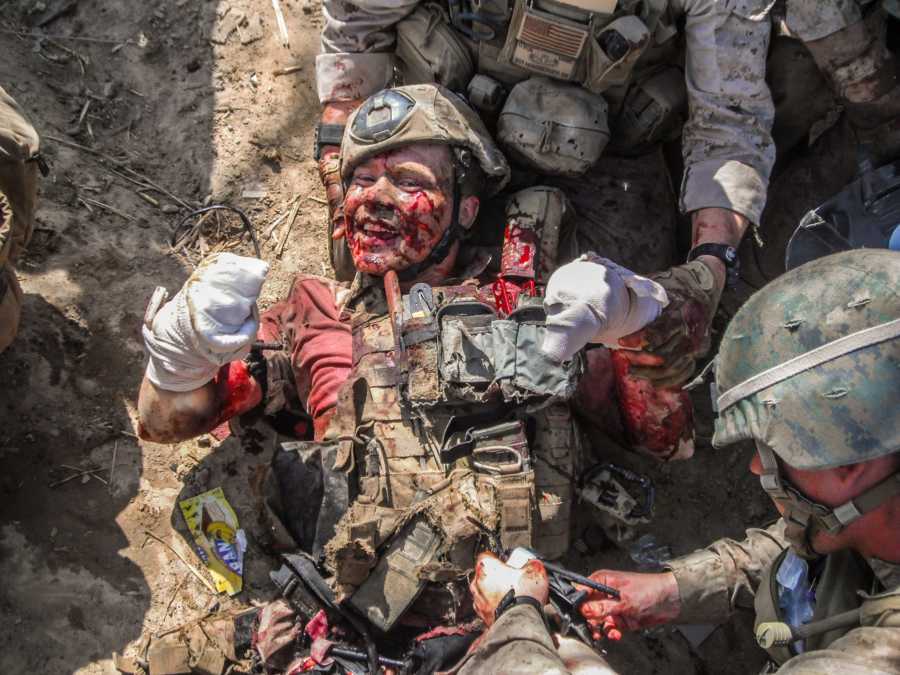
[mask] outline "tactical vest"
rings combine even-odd
[[[900,627],[900,587],[876,593],[881,585],[867,562],[854,551],[844,550],[828,556],[815,588],[816,599],[814,612],[810,624],[859,608],[861,620],[856,625]],[[755,629],[764,623],[785,621],[779,603],[777,576],[778,570],[790,550],[788,547],[776,558],[762,577],[755,599]],[[803,652],[808,652],[826,648],[856,626],[845,626],[814,635],[805,640]],[[798,653],[794,645],[778,645],[766,649],[772,660],[780,666]]]
[[[358,298],[350,317],[353,339],[353,372],[339,393],[337,411],[327,434],[337,447],[334,467],[347,472],[356,492],[325,550],[326,565],[334,573],[338,592],[382,630],[388,630],[432,580],[431,592],[461,584],[472,566],[480,538],[498,538],[503,549],[526,545],[548,558],[560,557],[568,548],[574,478],[580,469],[581,436],[566,402],[574,390],[582,364],[577,359],[562,366],[548,361],[539,350],[545,325],[541,305],[523,307],[500,320],[484,290],[473,286],[433,288],[419,284],[403,297],[402,319],[392,323],[381,288],[370,287]],[[434,598],[425,610],[437,610],[438,620],[452,619]]]
[[[470,102],[487,118],[498,115],[542,116],[511,101],[509,111],[504,105],[511,90],[528,78],[543,77],[558,83],[576,84],[595,96],[596,103],[608,107],[614,147],[625,152],[636,151],[679,132],[686,115],[686,92],[675,25],[669,14],[668,0],[583,0],[569,5],[549,0],[450,0],[422,3],[398,25],[396,54],[404,84],[436,82],[458,92],[465,92]],[[560,123],[580,129],[585,137],[590,126],[577,115]],[[561,86],[550,99],[575,94]],[[575,100],[566,110],[579,110]]]

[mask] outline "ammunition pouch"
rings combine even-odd
[[[585,75],[584,86],[591,91],[600,93],[612,87],[624,85],[629,81],[633,69],[650,42],[650,32],[646,25],[638,16],[627,15],[618,18],[603,28],[591,42],[587,71]]]
[[[551,175],[576,176],[583,174],[599,159],[609,139],[606,102],[601,96],[576,85],[566,84],[542,77],[536,77],[521,82],[512,89],[499,116],[497,131],[497,139],[508,153],[520,162],[542,173]]]
[[[581,370],[581,362],[577,359],[562,365],[550,361],[540,350],[546,329],[544,312],[539,304],[517,310],[506,319],[498,319],[492,307],[473,299],[460,299],[444,305],[426,325],[415,318],[405,323],[403,331],[409,362],[408,399],[413,406],[432,406],[438,404],[459,405],[492,401],[518,404],[526,401],[536,406],[572,397]]]
[[[347,472],[342,467],[341,459],[347,452],[347,441],[325,442],[300,441],[283,443],[273,457],[271,475],[277,483],[277,497],[269,499],[269,506],[277,515],[300,549],[316,557],[320,557],[326,544],[334,535],[336,525],[348,509],[355,493]]]
[[[619,113],[612,122],[611,147],[619,154],[640,154],[656,143],[673,139],[679,136],[687,118],[687,95],[684,74],[680,68],[668,66],[637,82],[629,88]]]
[[[445,9],[437,4],[427,3],[418,6],[413,12],[396,26],[397,40],[395,54],[399,62],[403,84],[438,83],[455,92],[464,92],[475,71],[475,65],[473,57],[464,41],[452,27]]]
[[[534,509],[533,474],[530,470],[504,474],[476,472],[463,469],[455,470],[443,485],[404,510],[381,507],[353,507],[338,527],[338,534],[327,548],[326,565],[334,570],[340,593],[349,597],[349,603],[381,630],[388,631],[412,604],[431,580],[453,575],[452,570],[470,570],[477,539],[481,533],[478,523],[488,530],[498,532],[504,546],[530,546],[532,539],[532,514]],[[417,613],[429,616],[433,608],[416,606]]]
[[[504,45],[499,55],[499,60],[532,73],[579,84],[592,92],[599,94],[612,87],[623,85],[629,81],[633,68],[650,44],[652,32],[659,20],[658,3],[648,3],[643,16],[628,14],[619,15],[595,13],[550,1],[516,0]]]
[[[494,375],[505,400],[520,403],[540,396],[547,402],[567,400],[573,395],[581,369],[581,361],[577,358],[561,365],[548,358],[540,349],[546,332],[545,315],[542,305],[534,305],[521,307],[510,314],[507,319],[495,321],[492,326],[494,353]]]

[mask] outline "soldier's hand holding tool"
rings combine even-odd
[[[268,270],[268,264],[262,260],[221,252],[208,258],[201,263],[174,298],[162,305],[167,296],[165,289],[157,288],[145,315],[143,333],[145,345],[150,357],[147,372],[148,380],[161,389],[178,392],[191,391],[204,385],[212,379],[223,364],[245,357],[255,339],[259,323],[257,300]]]
[[[618,588],[620,595],[618,599],[584,586],[576,586],[592,594],[581,606],[581,612],[591,627],[594,639],[599,640],[602,636],[614,640],[621,639],[623,631],[632,631],[671,622],[677,618],[680,612],[680,598],[677,583],[673,574],[669,572],[648,574],[601,570],[589,576],[594,581]]]
[[[504,596],[512,589],[516,597],[523,596],[533,597],[543,605],[547,603],[549,595],[549,583],[546,570],[540,560],[530,560],[520,568],[511,567],[489,552],[484,552],[479,555],[475,565],[474,576],[470,586],[475,611],[489,628],[494,622],[496,610]]]

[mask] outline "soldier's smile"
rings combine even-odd
[[[439,147],[422,146],[415,148],[405,148],[373,158],[358,168],[346,194],[344,208],[347,227],[347,241],[356,268],[369,274],[382,275],[389,269],[400,271],[425,260],[440,240],[449,224],[451,207],[446,177],[447,149]]]

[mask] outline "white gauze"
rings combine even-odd
[[[556,270],[549,279],[543,303],[547,314],[547,334],[541,349],[551,358],[560,362],[571,359],[574,354],[589,343],[602,344],[614,348],[618,347],[618,339],[642,328],[657,318],[668,302],[665,290],[660,284],[637,274],[607,259],[588,253]]]
[[[145,347],[150,357],[146,372],[148,379],[161,389],[173,391],[191,391],[209,382],[223,364],[245,357],[257,335],[259,315],[256,303],[268,270],[268,263],[258,259],[222,253],[204,260],[189,278],[180,291],[153,316],[146,317],[143,332]]]

